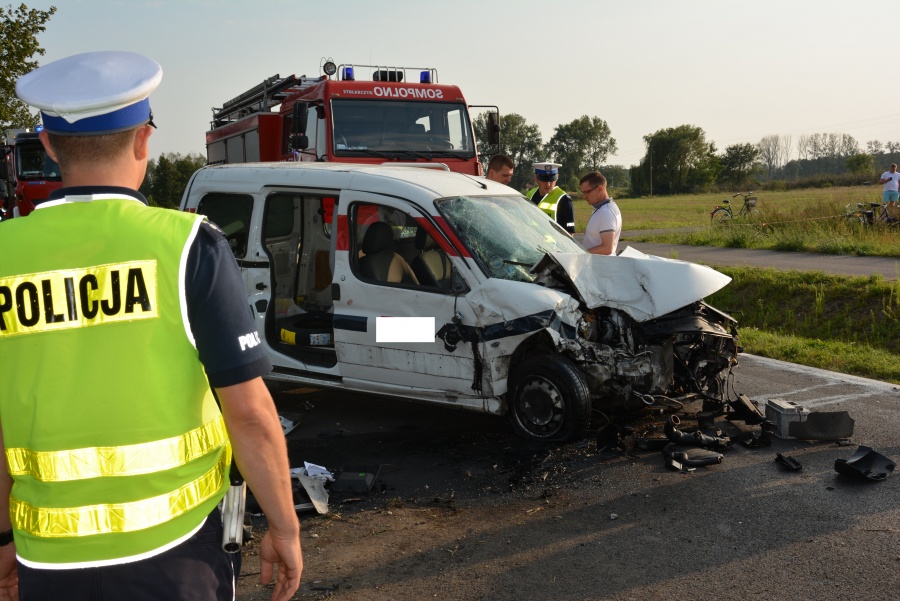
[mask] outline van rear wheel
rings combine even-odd
[[[566,441],[583,436],[586,432],[590,422],[591,406],[590,396],[585,379],[572,362],[565,358],[555,355],[545,354],[529,357],[517,368],[508,406],[508,416],[516,433],[526,438],[545,441]]]

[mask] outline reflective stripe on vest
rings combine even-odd
[[[219,416],[203,425],[181,436],[146,443],[113,447],[95,447],[61,451],[41,452],[20,448],[6,449],[6,456],[9,473],[14,476],[31,476],[42,482],[56,482],[101,477],[117,477],[144,474],[165,470],[184,465],[223,446],[228,440],[223,417]]]
[[[537,204],[538,208],[551,217],[555,221],[557,218],[556,214],[559,201],[566,193],[562,189],[558,187],[555,187]],[[529,191],[528,198],[531,199],[537,188],[532,191]]]
[[[56,508],[48,507],[34,507],[15,498],[10,497],[10,515],[19,530],[44,538],[79,537],[100,534],[131,532],[141,530],[164,523],[197,507],[218,494],[223,484],[224,474],[232,458],[229,445],[216,464],[200,477],[169,493],[133,502],[114,504],[98,504],[89,506]]]

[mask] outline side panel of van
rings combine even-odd
[[[473,323],[475,318],[465,297],[453,296],[449,289],[450,265],[459,259],[442,252],[422,223],[430,218],[410,204],[399,199],[345,189],[340,195],[339,220],[346,229],[346,244],[338,247],[335,258],[335,281],[339,288],[339,299],[334,300],[334,323],[335,345],[345,382],[354,387],[403,386],[432,391],[434,398],[453,402],[476,401],[464,404],[482,407],[481,394],[472,389],[481,388],[471,343],[461,343],[450,349],[436,333],[459,312],[464,322]],[[378,317],[420,317],[433,319],[432,337],[426,342],[379,342],[376,326]]]

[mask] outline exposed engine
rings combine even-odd
[[[606,307],[584,312],[578,333],[585,339],[585,360],[582,364],[594,399],[603,404],[631,409],[697,394],[707,400],[724,401],[726,379],[737,360],[736,321],[702,301],[698,301],[661,317],[645,322],[637,322],[622,311]]]

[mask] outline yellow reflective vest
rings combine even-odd
[[[0,413],[8,469],[14,481],[9,506],[18,557],[29,566],[61,568],[116,564],[161,552],[193,533],[226,493],[231,450],[223,420],[198,357],[186,316],[183,267],[202,216],[147,207],[135,199],[100,197],[39,208],[27,217],[4,224],[0,245],[0,354]]]
[[[540,209],[551,217],[555,222],[557,219],[557,209],[559,201],[566,193],[560,187],[555,186],[537,205]],[[537,186],[528,191],[526,196],[530,201],[538,189]]]

